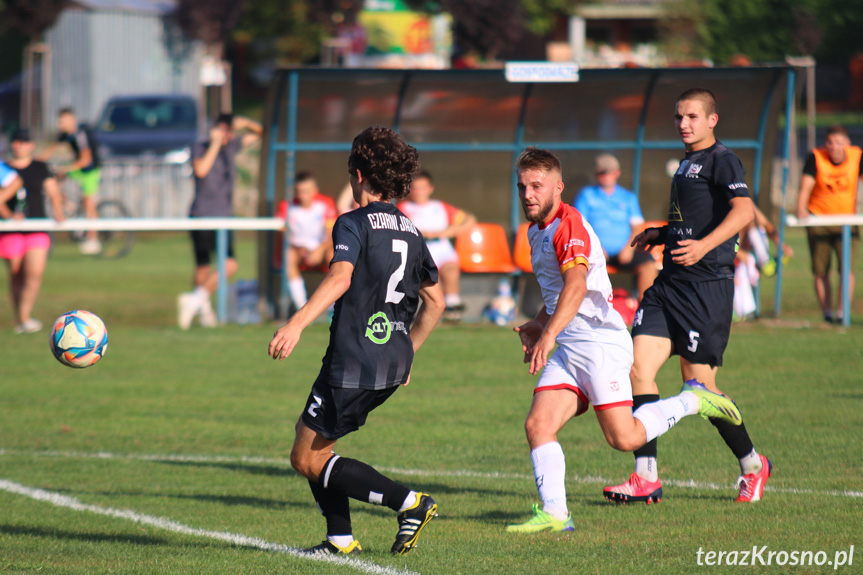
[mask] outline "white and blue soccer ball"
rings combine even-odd
[[[107,348],[108,338],[105,324],[99,317],[89,311],[81,310],[74,310],[65,313],[55,320],[50,335],[50,344],[52,352],[56,359],[66,366],[77,368],[84,368],[94,365],[102,358]]]

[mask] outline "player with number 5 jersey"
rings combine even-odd
[[[418,152],[393,131],[386,128],[368,128],[355,137],[347,164],[353,196],[360,208],[340,216],[333,228],[334,255],[327,275],[307,303],[274,335],[267,352],[274,359],[283,359],[291,354],[305,328],[335,302],[329,343],[321,369],[298,422],[291,457],[293,469],[308,479],[313,495],[327,522],[327,539],[306,552],[327,555],[357,555],[363,550],[353,535],[348,498],[389,507],[398,513],[398,529],[391,553],[402,555],[413,549],[423,528],[437,513],[437,505],[433,498],[400,485],[361,461],[339,456],[334,451],[336,440],[362,427],[369,413],[386,401],[400,386],[409,384],[413,357],[437,323],[445,307],[435,265],[416,226],[390,202],[407,196],[412,176],[418,171]]]

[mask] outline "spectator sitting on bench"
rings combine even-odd
[[[334,199],[320,193],[317,183],[313,175],[307,172],[302,172],[296,175],[294,197],[287,210],[288,239],[287,265],[288,288],[292,300],[297,310],[307,303],[307,294],[304,280],[301,274],[302,269],[320,268],[327,265],[333,257],[333,245],[331,232],[337,216]]]
[[[476,223],[476,218],[471,214],[439,200],[430,199],[434,189],[432,177],[428,172],[422,171],[413,177],[409,198],[396,206],[411,220],[424,237],[430,252],[438,269],[445,299],[446,308],[444,319],[457,320],[464,308],[460,296],[460,267],[458,255],[449,239],[456,237],[460,232]]]
[[[646,289],[651,286],[658,273],[656,262],[648,252],[636,252],[630,244],[644,222],[637,196],[617,183],[621,173],[619,163],[616,157],[610,154],[601,154],[596,159],[595,172],[596,184],[582,189],[573,205],[586,218],[599,238],[606,255],[607,263],[622,271],[633,273],[636,279],[636,285],[640,298]]]

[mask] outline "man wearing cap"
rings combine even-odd
[[[6,164],[0,164],[0,217],[7,219],[46,218],[44,197],[46,193],[51,202],[54,218],[63,221],[62,199],[57,181],[45,163],[33,159],[34,145],[27,130],[18,129],[13,135],[11,141],[12,159]],[[40,290],[50,245],[50,238],[46,232],[10,232],[0,234],[0,257],[6,260],[9,271],[11,297],[17,322],[15,332],[21,334],[36,332],[42,328],[42,323],[30,316]],[[18,177],[2,177],[3,170],[9,170]]]
[[[606,253],[607,264],[635,275],[639,297],[651,286],[658,273],[656,262],[650,254],[645,252],[635,252],[635,248],[630,245],[644,220],[637,197],[634,193],[622,187],[617,182],[621,174],[619,163],[616,157],[608,153],[597,156],[595,167],[596,184],[582,189],[574,203],[575,207],[593,227]]]

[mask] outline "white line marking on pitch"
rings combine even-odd
[[[105,459],[134,460],[158,462],[240,463],[284,466],[290,468],[290,459],[249,456],[187,455],[153,454],[119,454],[106,452],[44,451],[32,451],[13,449],[0,449],[0,455],[28,455],[48,457]],[[535,480],[532,475],[515,473],[460,470],[455,471],[406,469],[380,466],[376,468],[380,471],[418,477],[460,477],[486,479],[521,480]],[[863,491],[839,490],[816,490],[805,488],[790,488],[767,485],[765,491],[785,494],[859,498],[863,498]],[[722,491],[733,490],[730,486],[709,482],[699,482],[692,479],[686,480],[662,479],[666,485],[683,488]],[[566,478],[570,482],[588,484],[612,484],[611,480],[602,477],[589,475]]]
[[[238,546],[253,548],[271,552],[282,553],[307,560],[320,561],[347,566],[360,571],[374,575],[420,575],[414,572],[400,570],[346,557],[330,556],[315,556],[286,545],[267,542],[261,539],[240,534],[214,531],[190,527],[170,519],[140,513],[126,509],[117,509],[84,503],[75,498],[43,489],[25,486],[11,481],[0,479],[0,490],[24,496],[60,507],[128,520],[182,534],[209,538]]]

